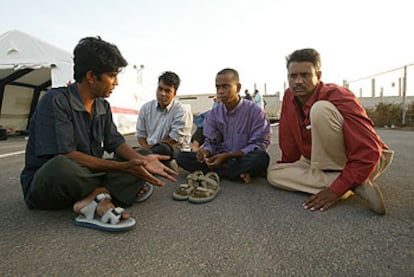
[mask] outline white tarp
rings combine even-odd
[[[0,113],[0,127],[15,130],[26,130],[30,112],[36,99],[33,98],[35,88],[48,83],[46,82],[51,81],[51,85],[43,86],[44,90],[53,87],[66,86],[68,82],[73,82],[73,65],[72,54],[25,33],[18,31],[10,31],[0,35],[0,90],[2,81],[5,86],[3,92],[0,91],[0,96],[2,101]],[[108,100],[111,104],[113,112],[114,122],[118,127],[120,132],[124,134],[134,132],[139,108],[144,101],[140,92],[140,87],[137,83],[136,76],[137,72],[131,68],[126,68],[120,76],[120,85]],[[34,70],[15,78],[12,81],[4,82],[24,69],[32,69]],[[43,91],[40,96],[45,92]]]
[[[25,130],[27,127],[28,119],[38,97],[39,89],[42,93],[48,88],[53,87],[64,86],[73,79],[73,63],[71,53],[67,52],[25,33],[13,30],[0,35],[0,101],[1,105],[0,116],[0,125],[4,128],[12,130]]]
[[[52,82],[52,87],[62,86],[67,84],[67,82],[72,80],[73,76],[73,69],[72,54],[56,47],[48,43],[22,32],[14,30],[5,33],[0,36],[0,70],[18,70],[28,68],[34,69],[47,68],[51,69],[50,78]],[[37,85],[47,80],[37,80],[32,83],[33,85]],[[4,74],[0,74],[0,78],[4,78]]]

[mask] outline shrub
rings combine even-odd
[[[392,126],[390,125],[398,126],[402,126],[402,110],[401,108],[402,104],[388,103],[378,103],[375,108],[366,109],[368,116],[374,121],[375,125],[379,127],[386,126]],[[405,125],[408,126],[414,126],[414,103],[409,103],[407,106]]]

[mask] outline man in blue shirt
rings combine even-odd
[[[204,145],[196,152],[180,153],[177,158],[177,163],[183,168],[191,172],[199,170],[205,172],[214,171],[221,177],[226,177],[232,179],[240,180],[246,183],[250,183],[253,176],[261,175],[265,176],[270,159],[266,149],[270,143],[271,135],[271,128],[269,119],[261,108],[253,102],[242,98],[239,94],[241,88],[238,72],[232,68],[227,68],[220,71],[216,77],[216,84],[217,96],[221,103],[207,114],[204,123],[204,128],[203,133],[205,137]]]
[[[74,78],[76,82],[68,87],[63,87],[49,90],[41,99],[31,120],[29,130],[29,138],[26,149],[25,166],[21,175],[21,181],[25,202],[29,208],[50,210],[61,209],[72,206],[75,212],[80,215],[74,220],[76,224],[108,231],[125,231],[134,227],[136,221],[121,208],[114,205],[132,205],[146,181],[162,187],[166,183],[153,175],[158,175],[175,182],[171,174],[177,173],[162,164],[159,160],[169,159],[165,156],[154,155],[142,156],[133,150],[118,131],[112,120],[110,105],[104,98],[109,97],[118,82],[117,76],[121,68],[125,67],[127,63],[116,46],[98,38],[88,37],[80,40],[74,51]],[[118,160],[103,160],[104,151],[115,153]]]

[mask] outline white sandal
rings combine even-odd
[[[91,202],[80,210],[80,215],[75,218],[74,221],[75,224],[84,227],[91,228],[104,231],[114,232],[127,231],[135,227],[136,223],[135,219],[131,218],[126,219],[122,219],[122,214],[125,210],[121,207],[111,208],[106,211],[100,218],[96,218],[96,211],[97,207],[102,200],[107,199],[111,200],[112,199],[110,195],[106,193],[101,193],[96,196]]]

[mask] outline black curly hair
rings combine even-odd
[[[128,64],[116,46],[103,40],[99,37],[86,37],[81,39],[75,48],[73,53],[74,55],[73,62],[74,60],[74,79],[78,82],[82,81],[88,71],[92,71],[99,78],[103,72],[114,72],[124,67]]]
[[[169,86],[173,86],[175,90],[176,91],[177,91],[180,84],[180,80],[179,76],[175,73],[170,71],[165,71],[167,72],[164,72],[159,76],[158,81],[163,81],[163,83]]]

